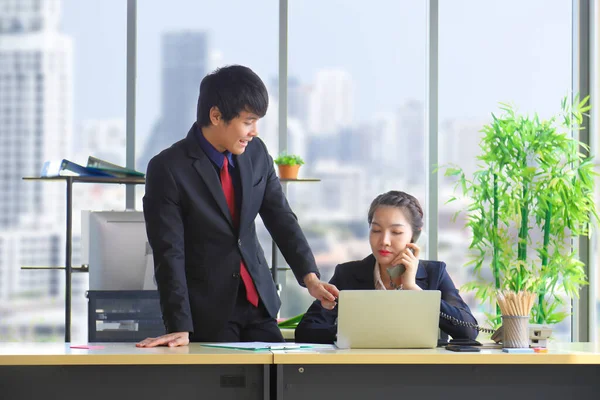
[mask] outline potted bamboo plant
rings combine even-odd
[[[289,155],[285,153],[281,153],[274,161],[278,166],[280,179],[297,179],[300,166],[304,164],[303,160],[300,156],[296,155]]]
[[[590,222],[598,219],[594,202],[595,174],[591,156],[583,155],[590,150],[584,144],[571,137],[571,132],[578,130],[585,112],[590,109],[587,98],[580,102],[577,97],[571,106],[565,97],[559,114],[547,120],[518,114],[513,107],[505,104],[501,105],[502,116],[493,115],[492,123],[483,127],[477,171],[468,178],[460,167],[452,166],[446,168],[445,175],[456,178],[455,194],[466,197],[469,205],[466,209],[467,227],[473,232],[470,247],[472,258],[468,264],[475,270],[475,279],[463,288],[475,292],[475,297],[484,303],[496,304],[496,295],[501,290],[534,292],[536,299],[530,313],[530,322],[536,324],[555,324],[569,315],[569,305],[565,303],[565,297],[577,297],[580,286],[587,284],[583,266],[571,244],[571,239],[589,233]],[[500,325],[500,311],[497,304],[494,311],[488,314],[489,322],[495,328]],[[492,281],[482,279],[482,269],[491,269]],[[455,196],[448,201],[458,200]]]

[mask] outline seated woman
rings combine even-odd
[[[368,214],[368,221],[370,228],[369,238],[372,254],[360,261],[353,261],[338,265],[330,282],[340,290],[441,290],[441,312],[462,321],[473,324],[477,323],[470,310],[463,300],[447,272],[445,262],[419,260],[420,247],[415,244],[423,226],[423,211],[416,198],[406,193],[398,191],[391,191],[375,198],[370,207]],[[337,308],[330,310],[324,309],[319,301],[315,301],[310,307],[295,330],[295,341],[307,343],[334,343],[337,332]],[[455,339],[476,339],[478,330],[454,324],[447,319],[440,317],[439,326],[444,333]],[[406,271],[400,275],[394,270],[399,268]],[[386,309],[378,312],[388,312]]]

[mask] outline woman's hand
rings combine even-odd
[[[413,243],[408,243],[403,251],[396,257],[392,263],[392,265],[403,264],[407,270],[401,275],[401,283],[404,290],[421,290],[421,288],[416,285],[416,274],[418,267],[419,261],[420,247]]]

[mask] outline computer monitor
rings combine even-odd
[[[134,211],[104,211],[100,212],[82,211],[82,258],[89,263],[89,290],[155,290],[156,286],[154,278],[152,251],[148,243],[143,213]]]

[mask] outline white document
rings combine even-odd
[[[309,344],[301,344],[281,342],[227,342],[223,343],[202,343],[201,345],[205,347],[226,348],[238,350],[248,350],[252,351],[269,350],[285,350],[292,349],[313,348],[313,345]]]

